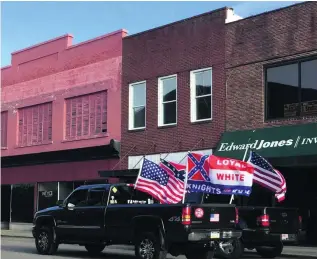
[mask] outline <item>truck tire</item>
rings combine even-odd
[[[167,255],[167,251],[163,251],[161,248],[160,242],[158,237],[153,233],[149,232],[144,232],[139,234],[138,234],[135,241],[135,252],[136,258],[141,259],[166,259]]]
[[[187,259],[210,259],[214,258],[214,251],[195,251],[191,252],[185,254],[187,255],[185,255]]]
[[[55,242],[54,237],[54,231],[52,227],[42,226],[37,232],[36,234],[35,241],[36,248],[39,254],[46,255],[51,255],[55,254],[58,248],[58,243]]]
[[[221,242],[217,248],[216,253],[219,257],[219,258],[228,259],[237,259],[241,257],[244,251],[244,247],[243,244],[240,239],[235,239],[237,240],[230,240],[226,242]]]
[[[278,243],[274,246],[266,247],[256,247],[256,250],[258,254],[262,257],[267,258],[274,258],[280,256],[283,250],[283,245],[282,243]]]
[[[105,246],[106,245],[101,244],[97,244],[95,245],[85,245],[85,247],[89,254],[93,255],[97,255],[101,253],[104,250]]]

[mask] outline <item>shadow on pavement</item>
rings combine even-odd
[[[54,253],[54,258],[62,257],[77,258],[92,258],[86,251],[80,251],[63,249],[59,249],[55,255]],[[13,246],[2,245],[1,248],[2,251],[23,253],[28,254],[30,254],[39,255],[34,247],[30,247],[20,246],[17,245]],[[103,253],[98,256],[94,256],[93,258],[99,259],[111,258],[112,259],[129,259],[134,258],[134,255],[120,254],[119,255],[120,251],[112,252],[110,253],[105,249]]]
[[[114,251],[110,245],[108,252],[106,247],[104,251],[100,256],[92,257],[98,259],[103,259],[107,258],[112,259],[130,259],[135,258],[134,254],[131,250],[132,254],[127,254],[129,249],[116,248]],[[54,256],[54,258],[62,257],[75,258],[92,258],[85,250],[79,251],[77,250],[63,249],[62,246]],[[16,245],[8,245],[2,244],[1,247],[2,253],[3,251],[10,252],[15,252],[29,254],[38,255],[37,251],[36,251],[35,247],[22,246]],[[245,252],[242,258],[251,259],[263,258],[253,252]],[[308,256],[285,255],[281,255],[279,258],[283,259],[284,258],[294,258],[307,259],[311,259],[314,257]],[[169,255],[168,258],[176,258]],[[214,258],[218,258],[217,256]]]

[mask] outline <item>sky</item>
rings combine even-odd
[[[234,13],[244,18],[253,15],[298,3],[298,1],[245,2],[242,1],[192,2],[93,2],[13,2],[1,2],[1,67],[10,65],[11,61],[11,53],[13,52],[68,33],[74,35],[73,44],[94,38],[122,28],[128,30],[129,35],[156,27],[226,6],[234,8]]]

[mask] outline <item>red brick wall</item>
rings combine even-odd
[[[128,155],[133,155],[191,150],[196,145],[195,149],[211,148],[215,147],[225,126],[225,106],[224,43],[224,32],[226,10],[222,9],[210,13],[188,19],[125,38],[123,44],[122,115],[122,156],[126,156],[129,150],[131,151]],[[212,67],[213,81],[213,121],[205,123],[195,124],[190,123],[190,90],[189,86],[190,70]],[[177,74],[177,110],[177,126],[166,128],[158,128],[158,88],[157,83],[158,77]],[[147,80],[146,89],[147,96],[146,129],[139,131],[128,131],[128,105],[129,83]],[[122,168],[127,167],[127,159],[123,159]],[[204,139],[197,145],[200,138]]]
[[[317,121],[317,117],[307,117],[294,119],[276,120],[265,122],[264,113],[265,106],[264,91],[264,74],[263,65],[285,60],[291,60],[295,58],[309,56],[317,53],[317,2],[306,2],[271,12],[259,15],[235,22],[226,25],[226,65],[227,87],[227,97],[226,126],[228,131],[243,129],[249,129],[267,127],[276,125],[297,124]]]
[[[7,149],[2,150],[2,156],[11,156],[32,153],[44,152],[104,145],[109,143],[111,138],[120,140],[121,134],[121,123],[118,117],[121,111],[121,92],[122,38],[127,34],[123,30],[72,46],[69,40],[69,35],[59,38],[16,52],[12,54],[12,66],[1,69],[2,82],[1,103],[1,109],[8,112]],[[78,141],[65,141],[65,99],[76,96],[97,92],[107,89],[107,136],[91,138]],[[52,140],[50,144],[31,146],[22,148],[17,146],[18,108],[39,104],[52,101]],[[54,62],[48,58],[58,53],[57,58]],[[38,52],[33,50],[38,48]]]

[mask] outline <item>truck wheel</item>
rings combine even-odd
[[[279,243],[272,247],[256,247],[256,250],[258,254],[262,257],[267,258],[274,258],[280,256],[283,250],[283,244],[281,243]]]
[[[101,245],[97,244],[95,245],[85,245],[85,247],[89,254],[93,255],[97,255],[101,253],[104,250],[105,246],[106,245],[99,244]]]
[[[220,258],[227,259],[236,259],[241,257],[244,251],[244,247],[240,239],[235,239],[237,240],[229,240],[224,242],[220,242],[218,247],[216,253]]]
[[[214,251],[194,251],[196,252],[192,252],[186,253],[186,258],[189,259],[210,259],[214,258]]]
[[[58,244],[54,241],[54,235],[52,227],[48,227],[44,226],[38,230],[36,234],[35,241],[36,248],[39,254],[46,255],[50,255],[55,254],[58,248]]]
[[[135,254],[138,259],[166,259],[167,255],[167,251],[162,251],[161,248],[160,244],[159,239],[154,233],[149,232],[145,232],[138,235],[135,242]]]

